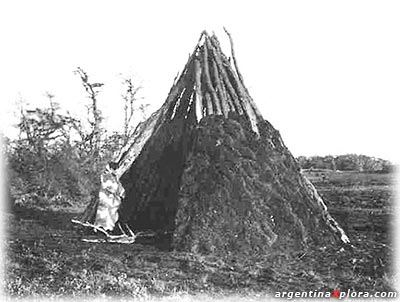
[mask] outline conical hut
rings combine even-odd
[[[323,201],[312,184],[301,174],[299,165],[283,142],[279,133],[261,114],[245,86],[237,65],[231,38],[232,60],[223,54],[217,37],[204,32],[180,75],[176,78],[164,104],[145,121],[138,126],[127,144],[102,175],[102,186],[98,198],[94,199],[80,218],[79,222],[109,231],[117,227],[126,226],[136,232],[150,230],[160,233],[170,234],[170,244],[174,249],[203,253],[229,253],[236,251],[243,253],[267,253],[273,249],[295,249],[312,245],[349,242],[347,236],[329,213]]]

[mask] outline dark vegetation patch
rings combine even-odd
[[[260,123],[260,135],[258,139],[246,120],[239,116],[226,119],[216,116],[209,116],[202,119],[194,133],[193,146],[182,175],[173,243],[175,249],[196,252],[229,255],[235,253],[242,255],[264,254],[279,250],[283,253],[305,249],[307,245],[320,246],[330,243],[337,243],[339,240],[323,219],[323,209],[309,192],[299,172],[300,168],[293,157],[284,145],[278,132],[268,122]]]

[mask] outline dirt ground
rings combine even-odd
[[[321,290],[330,291],[334,289],[375,292],[392,290],[393,276],[391,258],[393,247],[391,230],[394,195],[393,175],[326,171],[322,172],[310,172],[309,177],[324,198],[331,213],[345,230],[350,238],[352,246],[345,249],[337,246],[328,246],[287,256],[278,253],[244,258],[239,255],[223,258],[171,251],[165,248],[162,241],[142,240],[130,245],[118,244],[90,243],[81,241],[87,235],[69,221],[83,209],[75,206],[45,208],[33,205],[15,208],[7,214],[8,236],[6,246],[6,293],[13,297],[115,296],[126,297],[148,297],[181,294],[196,294],[257,296],[281,290]]]

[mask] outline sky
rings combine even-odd
[[[105,83],[99,97],[99,106],[106,118],[106,126],[110,129],[122,129],[123,102],[121,96],[123,92],[122,76],[133,76],[136,83],[143,86],[141,94],[151,106],[149,110],[155,110],[165,101],[174,78],[182,68],[196,44],[202,30],[216,33],[226,53],[230,53],[228,40],[223,30],[224,25],[230,32],[234,40],[237,60],[247,88],[264,116],[279,130],[285,143],[294,155],[336,155],[350,153],[366,154],[400,163],[398,141],[398,103],[400,99],[400,4],[396,1],[176,1],[73,1],[14,1],[2,1],[0,9],[0,26],[2,45],[0,49],[0,98],[3,109],[0,113],[3,132],[8,135],[15,133],[11,127],[16,121],[17,101],[23,99],[33,108],[47,105],[46,92],[50,92],[64,109],[78,116],[85,112],[85,105],[88,101],[78,76],[72,73],[78,66],[84,68],[92,81]]]

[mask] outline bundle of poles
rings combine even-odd
[[[195,102],[196,106],[196,117],[198,122],[203,117],[209,115],[222,115],[227,119],[230,112],[246,116],[251,124],[254,131],[258,134],[257,122],[263,121],[263,117],[249,94],[247,89],[244,84],[243,78],[239,70],[235,55],[233,41],[229,32],[225,29],[231,44],[231,53],[234,65],[233,67],[231,61],[223,53],[219,41],[215,35],[210,36],[206,31],[203,31],[196,46],[180,76],[175,80],[169,96],[172,102],[173,111],[171,114],[172,119],[179,111],[186,113],[190,111],[190,108]],[[186,75],[191,75],[194,74],[194,78]],[[181,95],[175,95],[180,91]]]

